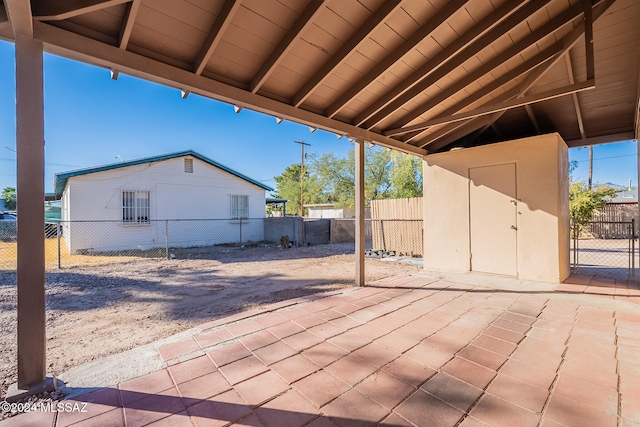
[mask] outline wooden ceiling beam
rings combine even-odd
[[[118,39],[118,47],[121,49],[126,49],[131,35],[136,16],[138,12],[141,0],[133,0],[126,5],[126,9],[123,18],[123,23],[122,23]],[[111,77],[114,81],[118,79],[119,73],[117,70],[111,70]]]
[[[57,27],[36,21],[34,25],[34,37],[43,42],[48,52],[104,68],[115,68],[132,76],[168,86],[190,91],[199,95],[302,124],[338,134],[360,139],[403,152],[421,156],[426,155],[426,150],[402,142],[340,121],[328,118],[319,114],[293,107],[289,104],[246,91],[240,88],[214,80],[126,50],[78,35]]]
[[[627,141],[635,139],[635,135],[634,132],[623,132],[619,133],[599,136],[580,139],[572,140],[565,141],[569,148],[582,147],[599,144],[620,142]]]
[[[537,68],[530,73],[524,83],[520,86],[517,94],[510,96],[523,97],[530,88],[550,69],[563,57],[561,56],[570,50],[584,33],[585,29],[584,21],[579,24],[566,36],[561,40],[563,47],[562,53],[542,66]],[[480,133],[487,129],[505,113],[499,112],[485,117],[493,120],[487,123],[485,119],[473,119],[463,126],[467,133],[471,133],[480,128],[484,128]],[[430,152],[434,152],[456,141],[449,136],[442,138],[429,136],[418,145],[422,147],[426,147]],[[593,9],[593,20],[594,22],[608,10],[616,0],[601,0]],[[508,100],[505,96],[501,96],[494,101],[501,102]]]
[[[572,96],[573,103],[577,118],[579,129],[580,134],[582,139],[586,139],[586,134],[585,134],[583,118],[577,94],[573,93]],[[571,85],[575,82],[573,69],[571,63],[569,52],[564,55],[569,81]]]
[[[529,46],[528,41],[523,40],[523,43],[519,43],[496,57],[495,60],[481,66],[460,80],[433,97],[391,125],[392,130],[382,132],[387,135],[392,135],[406,133],[405,130],[420,130],[419,126],[415,126],[401,127],[403,126],[421,115],[429,111],[482,77],[495,69],[495,63],[501,64],[520,52],[525,48]],[[551,47],[533,57],[504,75],[509,79],[505,83],[512,80],[524,73],[547,61],[559,53],[562,49],[562,43],[556,43]],[[493,87],[496,85],[492,82],[485,87]],[[506,79],[498,77],[496,80],[502,82]],[[480,92],[485,92],[483,87]],[[467,98],[473,99],[472,95]]]
[[[66,0],[62,1],[58,0],[39,0],[33,2],[33,15],[35,20],[44,21],[61,20],[65,20],[73,17],[129,2],[130,0]]]
[[[300,106],[311,94],[330,74],[335,68],[339,65],[353,52],[358,48],[375,29],[384,24],[385,18],[395,11],[399,9],[402,0],[386,0],[376,11],[338,50],[315,74],[312,78],[308,80],[294,96],[291,103],[296,107]]]
[[[532,108],[531,109],[531,105],[527,104],[524,108],[531,123],[535,131],[538,135],[542,133],[538,122],[534,112]],[[495,123],[491,126],[494,127]],[[575,93],[571,95],[575,96]]]
[[[437,116],[439,117],[452,115],[462,110],[470,105],[495,91],[517,78],[546,62],[558,56],[562,49],[562,41],[557,43],[531,58],[522,64],[501,76],[442,112]],[[388,136],[393,136],[398,135],[407,131],[412,135],[408,138],[403,141],[408,142],[419,138],[426,130],[422,127],[417,125],[408,127],[395,129],[385,132]],[[513,96],[518,95],[514,91]]]
[[[4,5],[0,7],[0,30],[5,29],[3,28],[8,28],[10,25],[6,10]]]
[[[325,110],[325,115],[332,118],[353,99],[361,93],[372,83],[387,70],[432,33],[436,29],[446,21],[456,12],[466,4],[469,0],[456,0],[447,2],[428,22],[423,25],[400,45],[392,51],[385,59],[379,62],[362,78],[354,84]],[[507,10],[513,10],[525,0],[506,2],[508,3],[501,8]]]
[[[33,37],[33,19],[30,1],[18,0],[4,0],[4,6],[8,20],[12,29],[14,37],[19,35],[27,37]]]
[[[517,107],[525,106],[525,105],[544,101],[595,88],[595,80],[589,80],[571,85],[565,86],[547,91],[537,94],[518,98],[498,103],[485,106],[466,112],[449,116],[436,118],[425,122],[419,125],[423,130],[434,126],[457,122],[466,120],[511,109]]]
[[[268,78],[292,47],[295,40],[308,28],[313,24],[314,18],[322,9],[325,0],[312,0],[307,6],[284,37],[269,56],[251,82],[249,89],[252,93],[256,93]]]
[[[380,116],[375,114],[381,110],[425,79],[431,82],[430,74],[445,68],[446,72],[439,71],[439,75],[445,75],[505,34],[509,30],[523,21],[550,0],[534,0],[512,14],[505,14],[498,11],[505,11],[504,6],[484,19],[477,25],[465,33],[404,79],[392,89],[379,98],[354,118],[352,124],[360,126],[373,116],[377,116],[368,123],[374,122],[378,124]],[[366,123],[363,127],[367,127]]]
[[[215,49],[220,42],[224,33],[240,6],[240,0],[226,0],[223,5],[210,30],[194,62],[193,66],[194,74],[199,75],[202,73],[213,53]]]

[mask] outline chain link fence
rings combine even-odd
[[[622,279],[630,279],[637,280],[638,250],[635,219],[629,221],[595,221],[581,224],[572,219],[571,228],[571,257],[572,271],[576,273]]]
[[[143,223],[130,224],[119,221],[58,221],[45,223],[45,260],[47,269],[124,262],[142,258],[181,258],[189,255],[193,248],[209,248],[247,245],[267,242],[279,245],[280,236],[286,234],[294,245],[339,244],[353,244],[355,240],[355,219],[308,220],[292,217],[277,221],[273,218],[219,219],[150,220]],[[403,256],[410,257],[421,257],[423,250],[423,231],[422,220],[389,220],[367,219],[365,223],[365,247],[369,257]],[[15,221],[0,225],[0,269],[14,270],[17,265],[17,229]]]

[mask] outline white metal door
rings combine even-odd
[[[470,188],[470,228],[471,270],[513,276],[517,276],[517,216],[516,167],[514,163],[500,165],[474,168],[469,168]]]

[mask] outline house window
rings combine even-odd
[[[231,219],[248,219],[248,195],[231,195]]]
[[[193,160],[194,159],[186,158],[184,160],[184,172],[187,173],[193,173]]]
[[[123,205],[123,223],[128,224],[148,224],[150,221],[150,204],[149,191],[123,191],[122,195]]]

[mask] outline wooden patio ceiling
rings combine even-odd
[[[233,104],[237,111],[246,108],[418,155],[556,131],[572,146],[632,139],[638,136],[638,109],[640,65],[640,0],[130,0],[0,0],[0,37],[12,41],[15,26],[42,41],[49,52],[111,69],[114,79],[121,72],[178,88],[186,95],[191,92]]]

